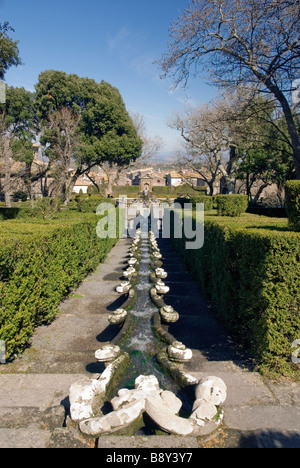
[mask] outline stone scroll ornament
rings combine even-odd
[[[96,417],[92,414],[93,398],[106,391],[101,382],[92,380],[79,382],[72,387],[70,392],[71,414],[71,419],[79,423],[79,428],[84,435],[96,437],[116,433],[135,425],[143,414],[147,413],[160,429],[170,434],[185,436],[202,436],[212,433],[221,424],[223,417],[223,413],[220,409],[226,398],[227,392],[226,386],[222,380],[216,377],[207,377],[199,381],[195,393],[195,400],[192,413],[188,419],[177,416],[183,403],[173,392],[162,390],[159,386],[158,380],[154,375],[146,376],[140,375],[135,381],[135,388],[131,390],[125,388],[118,391],[118,395],[111,400],[113,411],[107,414]]]
[[[190,383],[195,385],[195,399],[190,417],[186,418],[180,417],[179,413],[182,406],[181,400],[172,392],[161,389],[155,375],[140,375],[135,381],[135,388],[131,390],[126,388],[119,390],[117,396],[111,399],[112,411],[107,414],[102,414],[100,409],[106,401],[106,392],[109,384],[114,376],[115,370],[124,358],[124,354],[118,346],[110,344],[106,344],[94,354],[97,361],[107,363],[107,367],[98,379],[83,378],[71,386],[69,395],[71,419],[78,424],[82,433],[88,436],[98,437],[102,435],[122,433],[126,431],[133,434],[143,425],[142,420],[144,412],[155,422],[158,427],[167,433],[182,436],[204,436],[210,434],[216,430],[223,420],[223,413],[222,406],[227,396],[227,388],[225,384],[220,378],[213,376],[206,377],[199,381],[190,376]],[[122,283],[115,289],[121,294],[127,294],[131,287],[130,279],[134,269],[138,264],[136,255],[142,232],[138,229],[131,248],[127,272],[128,281]],[[167,347],[167,356],[170,361],[181,362],[187,362],[192,359],[192,351],[180,342],[175,341]],[[156,293],[164,294],[169,290],[162,281],[167,275],[163,269],[159,267],[155,269],[156,281],[155,287]],[[161,316],[168,322],[172,323],[179,319],[178,313],[174,311],[172,307],[165,305],[160,311]],[[122,323],[126,318],[127,310],[119,309],[109,316],[109,323]],[[156,262],[162,257],[158,249],[156,240],[150,231],[149,241]]]

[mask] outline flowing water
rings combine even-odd
[[[121,345],[122,349],[128,353],[130,357],[130,366],[118,383],[115,391],[125,388],[134,389],[135,379],[141,375],[155,375],[160,385],[161,389],[173,392],[182,402],[182,407],[179,413],[180,416],[187,417],[191,414],[194,397],[194,391],[191,391],[191,387],[181,388],[157,362],[156,357],[159,351],[167,346],[155,335],[152,329],[152,320],[153,314],[157,312],[157,308],[152,302],[150,295],[150,290],[153,286],[150,280],[150,259],[148,233],[148,228],[141,226],[143,233],[140,248],[140,254],[141,258],[139,263],[138,282],[136,286],[137,292],[137,298],[133,307],[130,311],[134,319],[132,329],[129,336],[122,341]],[[145,425],[135,435],[153,435],[157,429],[148,418],[144,419]]]
[[[134,318],[133,326],[130,335],[122,344],[122,349],[128,353],[131,361],[131,365],[122,379],[119,383],[118,388],[133,388],[135,379],[140,375],[155,375],[160,383],[160,387],[165,390],[169,390],[177,393],[178,387],[171,378],[160,367],[155,358],[157,354],[165,345],[157,338],[152,329],[152,315],[157,312],[157,308],[152,302],[150,296],[150,290],[152,286],[150,279],[150,259],[148,235],[148,230],[143,229],[143,233],[140,248],[140,268],[138,274],[138,282],[136,286],[137,292],[137,298],[132,310],[130,311]]]

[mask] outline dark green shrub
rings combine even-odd
[[[289,221],[289,227],[296,231],[300,231],[300,183],[299,179],[294,181],[288,181],[285,186],[285,205],[287,214]]]
[[[7,358],[23,350],[36,327],[43,323],[48,324],[55,318],[60,301],[90,272],[94,270],[105,257],[115,243],[117,239],[98,239],[96,232],[96,226],[99,219],[96,215],[80,215],[74,216],[59,220],[40,222],[36,224],[13,221],[7,221],[3,224],[0,248],[0,339],[6,343]]]
[[[178,204],[183,208],[185,204],[191,204],[191,202],[190,198],[183,197],[179,197],[174,200],[174,203]]]
[[[196,196],[192,196],[190,200],[190,201],[193,205],[193,207],[195,207],[197,203],[203,203],[204,205],[204,210],[207,211],[212,210],[213,208],[213,197],[209,196],[201,195],[203,196],[200,195]]]
[[[85,213],[96,213],[97,208],[101,203],[108,202],[113,203],[113,199],[108,199],[101,197],[95,196],[91,196],[87,198],[77,197],[75,201],[76,205],[75,206],[77,211]]]
[[[179,196],[192,196],[205,195],[206,188],[205,187],[201,188],[199,186],[197,190],[196,190],[191,186],[187,184],[182,184],[184,185],[174,186],[153,186],[152,191],[155,196],[160,195],[161,197],[165,196],[166,197],[168,196],[172,198]]]
[[[26,201],[28,197],[26,192],[22,191],[17,191],[13,193],[12,197],[12,201],[15,202],[20,202],[18,201],[24,202]]]
[[[136,196],[139,194],[140,188],[139,186],[135,186],[131,185],[133,186],[114,186],[113,189],[113,195],[116,197],[124,195],[131,195]]]
[[[246,212],[248,205],[248,199],[247,195],[233,194],[235,195],[217,195],[216,198],[217,205],[218,215],[225,216],[232,216],[230,217],[240,216],[241,214]]]
[[[43,218],[48,219],[52,219],[60,210],[62,205],[62,201],[60,198],[56,197],[50,198],[52,197],[45,197],[37,200],[36,205],[35,203],[35,208],[38,214],[40,214]]]
[[[263,206],[259,204],[252,203],[250,202],[249,204],[246,212],[249,213],[256,214],[262,216],[272,217],[277,218],[287,218],[286,209],[283,207],[271,207]]]
[[[9,208],[1,207],[0,210],[0,219],[3,220],[13,219],[18,217],[20,210],[19,208]]]
[[[267,224],[260,223],[261,216],[246,215],[250,220],[248,225],[237,220],[224,220],[209,215],[205,220],[205,240],[203,248],[198,250],[185,250],[185,238],[180,239],[174,238],[172,242],[190,270],[198,280],[205,295],[215,303],[218,316],[224,323],[231,334],[255,359],[261,371],[270,371],[283,374],[291,372],[292,342],[300,337],[300,234],[285,230],[281,227],[277,230]],[[252,225],[257,224],[257,229]]]
[[[31,218],[35,218],[42,217],[41,211],[36,208],[33,208],[26,206],[25,207],[23,203],[18,207],[14,207],[10,208],[0,207],[0,220],[24,219]]]
[[[95,195],[99,194],[100,196],[100,193],[99,188],[98,188],[94,185],[89,185],[87,190],[87,194],[90,195]]]
[[[160,195],[164,195],[165,197],[170,196],[174,197],[177,193],[176,188],[175,186],[153,186],[152,189],[152,191],[155,196],[158,194]]]
[[[76,201],[76,207],[77,211],[87,213],[95,213],[96,211],[96,209],[99,204],[99,202],[97,202],[97,204],[91,202],[91,201],[88,197],[88,199],[81,198],[77,198]]]

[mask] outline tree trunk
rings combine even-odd
[[[108,181],[106,185],[105,183],[104,189],[106,197],[113,196],[113,187],[118,181],[119,180],[121,171],[123,168],[119,167],[118,169],[117,165],[107,164],[104,164],[106,163],[100,165],[100,166],[105,173],[107,177]],[[112,172],[115,167],[118,173],[114,176]]]
[[[113,178],[109,173],[108,175],[108,180],[107,185],[105,189],[105,193],[106,197],[112,196],[113,194],[113,182],[114,182]]]
[[[213,196],[214,194],[214,180],[209,180],[208,182],[207,180],[208,190],[208,194],[209,196]]]
[[[221,164],[220,166],[220,170],[225,181],[227,192],[229,194],[235,194],[236,188],[236,179],[230,175],[229,175],[225,169]]]
[[[28,196],[31,202],[31,205],[33,205],[32,188],[31,180],[32,166],[32,162],[26,162],[25,165],[25,169],[24,180],[26,187]]]
[[[44,179],[41,176],[40,183],[41,192],[43,197],[47,197],[49,196],[48,183],[48,177],[46,172]]]
[[[5,191],[5,204],[6,208],[10,208],[12,207],[11,202],[11,193],[7,191]]]
[[[5,196],[5,200],[6,208],[11,208],[11,154],[9,136],[6,134],[4,137],[4,144],[3,148],[4,152],[5,168],[5,174],[3,187],[3,191]]]
[[[246,192],[249,200],[251,200],[251,194],[250,179],[250,175],[247,171],[246,176]]]
[[[227,191],[228,189],[228,194],[235,194],[236,192],[236,180],[231,177],[228,177],[226,181]]]
[[[300,181],[300,137],[297,130],[297,126],[294,119],[291,108],[285,96],[281,90],[269,79],[265,83],[268,88],[274,95],[278,100],[282,108],[284,114],[292,144],[294,165],[296,173],[296,178]]]
[[[68,184],[66,184],[66,189],[65,194],[64,205],[66,206],[70,201],[72,197],[73,190],[77,180],[81,174],[79,170],[77,168],[77,170],[73,176]]]
[[[264,189],[271,185],[270,183],[265,183],[261,185],[258,190],[254,198],[254,203],[257,203]]]
[[[296,174],[297,181],[298,180],[300,180],[300,142],[298,145],[298,148],[294,149],[293,154],[294,163]]]

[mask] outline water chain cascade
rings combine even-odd
[[[115,290],[126,299],[121,308],[116,309],[108,318],[109,323],[118,327],[119,332],[114,340],[105,344],[95,352],[95,359],[105,364],[105,369],[99,377],[92,379],[84,377],[71,386],[69,394],[71,419],[78,425],[80,431],[86,436],[99,437],[103,435],[134,435],[149,422],[163,433],[184,436],[206,436],[214,432],[223,421],[223,411],[222,407],[227,395],[226,384],[219,378],[211,375],[198,381],[182,369],[182,364],[193,359],[193,352],[163,329],[162,325],[176,322],[179,318],[178,312],[164,302],[164,296],[170,291],[164,282],[168,274],[163,268],[162,257],[154,233],[143,225],[137,229],[128,254],[128,268],[123,272],[124,280]],[[189,414],[182,410],[183,403],[179,396],[181,388],[192,388],[194,395]]]

